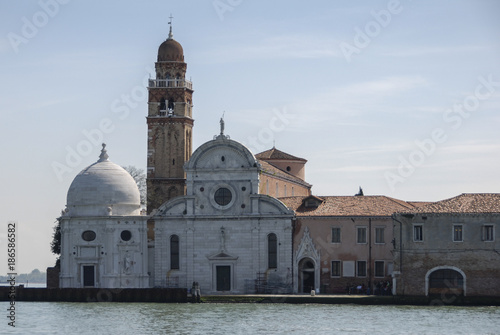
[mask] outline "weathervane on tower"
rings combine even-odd
[[[168,23],[170,27],[169,30],[169,34],[168,39],[173,39],[172,26],[172,20],[173,18],[172,14],[170,14],[169,19],[170,19]]]

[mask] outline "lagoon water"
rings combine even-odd
[[[500,334],[500,307],[406,306],[319,305],[315,304],[294,305],[290,304],[167,304],[145,303],[75,303],[53,302],[16,302],[16,325],[15,329],[7,325],[7,317],[1,317],[3,323],[0,327],[0,334],[10,333],[25,334],[230,334],[415,334]],[[7,301],[0,304],[6,316]]]

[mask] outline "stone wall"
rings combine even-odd
[[[398,216],[402,229],[401,233],[402,243],[400,237],[400,224],[396,222],[395,229],[395,236],[397,245],[394,255],[396,272],[402,272],[396,276],[397,295],[423,295],[435,293],[451,295],[482,296],[500,296],[500,253],[498,252],[500,245],[498,238],[492,241],[482,241],[482,229],[485,224],[494,225],[496,233],[500,227],[500,216],[486,214],[482,215],[430,215],[419,215],[409,218]],[[452,282],[439,291],[429,289],[429,277],[432,272],[441,269],[448,269],[460,273],[464,278],[464,285],[457,290]],[[414,241],[414,225],[423,225],[423,241]],[[462,229],[463,241],[454,241],[453,235],[454,225],[460,225]]]

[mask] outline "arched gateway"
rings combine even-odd
[[[440,266],[432,269],[427,272],[425,279],[426,295],[441,294],[466,295],[466,277],[463,271],[455,267],[449,266]]]

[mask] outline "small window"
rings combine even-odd
[[[132,234],[129,230],[125,230],[123,231],[122,231],[120,236],[123,241],[129,241],[131,239],[132,235]]]
[[[271,269],[276,269],[277,267],[277,236],[273,233],[272,233],[268,235],[268,268]]]
[[[485,241],[493,241],[495,240],[494,233],[494,226],[492,225],[484,225],[482,228],[482,240]]]
[[[385,275],[385,270],[384,272],[385,265],[384,261],[375,261],[375,277],[384,277]]]
[[[217,204],[221,206],[225,206],[229,204],[230,203],[232,199],[232,195],[230,190],[226,188],[219,188],[215,193],[214,199]]]
[[[289,166],[287,166],[286,169],[286,171],[290,172],[291,171],[291,167]]]
[[[95,240],[96,236],[96,233],[93,231],[87,230],[82,233],[82,239],[85,241],[89,242]]]
[[[174,270],[180,268],[179,259],[180,261],[179,252],[179,237],[176,235],[172,235],[170,238],[170,269]]]
[[[366,234],[367,228],[365,227],[358,227],[357,230],[357,243],[362,244],[366,244],[367,242],[367,238],[366,240],[367,235]]]
[[[456,242],[462,242],[463,240],[463,226],[461,225],[454,225],[453,228],[453,241]]]
[[[366,261],[357,261],[357,277],[366,277]]]
[[[385,228],[383,227],[376,227],[375,230],[375,243],[380,244],[384,244],[385,242],[385,237],[384,239],[385,232]]]
[[[341,241],[341,228],[339,227],[333,227],[332,230],[332,237],[331,242],[334,243],[340,243]]]
[[[331,264],[331,276],[334,277],[340,277],[341,275],[341,262],[339,261],[332,261]]]
[[[413,239],[415,242],[419,242],[423,241],[423,225],[414,225],[413,228]]]

